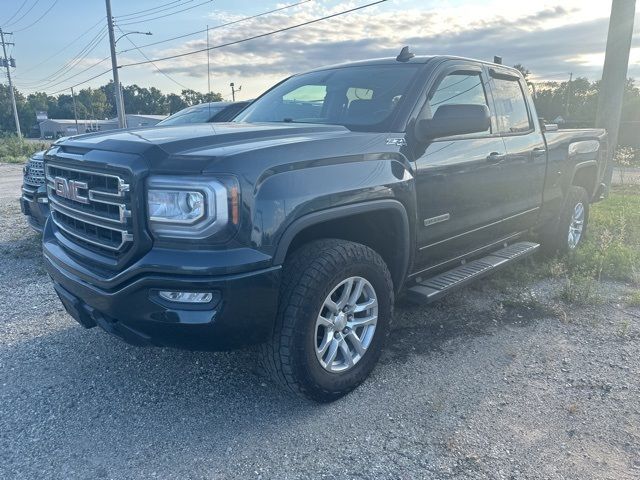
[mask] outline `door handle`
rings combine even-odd
[[[489,163],[498,163],[505,159],[507,156],[506,154],[502,154],[498,152],[492,152],[486,157],[486,161]]]
[[[534,148],[531,154],[532,159],[545,155],[547,151],[546,148],[541,147],[538,147]]]

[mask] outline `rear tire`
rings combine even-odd
[[[264,371],[285,389],[318,402],[331,402],[350,392],[366,379],[377,363],[391,324],[394,300],[393,285],[388,268],[380,256],[370,248],[361,244],[339,240],[320,240],[305,245],[291,255],[284,264],[277,319],[271,339],[260,347],[260,359]]]
[[[549,255],[561,254],[566,254],[578,248],[585,238],[589,216],[589,199],[587,191],[583,187],[575,186],[571,186],[567,194],[559,219],[555,224],[548,227],[542,232],[542,243],[543,251]]]

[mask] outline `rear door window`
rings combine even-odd
[[[522,133],[530,131],[533,127],[528,110],[525,98],[519,81],[497,78],[495,78],[493,82],[497,118],[499,131],[503,134],[507,134]]]

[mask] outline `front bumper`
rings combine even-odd
[[[195,350],[225,350],[262,342],[268,338],[275,319],[280,278],[280,267],[270,267],[248,272],[219,275],[200,275],[187,272],[174,273],[176,258],[180,258],[180,252],[168,252],[164,255],[153,254],[153,273],[142,273],[152,270],[144,258],[128,269],[124,280],[115,280],[107,287],[87,279],[86,268],[67,255],[55,241],[51,225],[47,223],[43,237],[43,247],[46,269],[53,280],[55,289],[69,314],[86,328],[97,326],[131,344],[173,347]],[[215,299],[208,305],[194,306],[169,302],[160,298],[157,294],[159,290],[216,292]],[[164,267],[157,262],[163,258],[168,264]],[[215,262],[215,254],[210,261]]]
[[[22,213],[26,216],[29,224],[37,232],[42,233],[46,221],[49,215],[49,208],[47,195],[45,186],[38,187],[34,187],[27,185],[23,185],[22,190],[22,195],[19,200]]]

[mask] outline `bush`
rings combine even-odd
[[[640,149],[636,149],[629,147],[620,146],[615,150],[614,160],[615,164],[620,167],[640,167]]]
[[[6,135],[0,137],[0,162],[11,163],[24,163],[34,153],[40,151],[45,150],[51,146],[49,142],[25,140],[20,140],[16,135]]]

